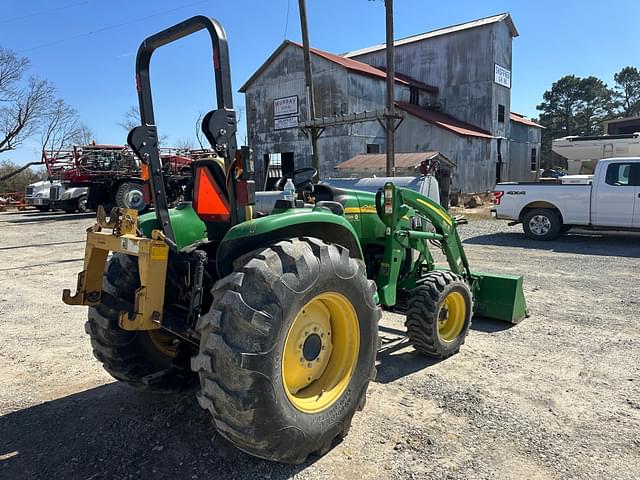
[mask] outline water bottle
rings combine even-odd
[[[295,199],[296,195],[295,186],[291,179],[289,178],[286,183],[284,187],[284,199],[290,201],[295,204]]]

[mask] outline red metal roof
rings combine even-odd
[[[385,69],[374,67],[368,64],[314,48],[310,48],[310,52],[344,67],[351,71],[386,80],[387,77]],[[438,91],[437,87],[431,86],[418,81],[408,76],[396,72],[394,82],[430,91]],[[292,41],[291,43],[302,48],[302,45]]]
[[[365,63],[328,52],[314,48],[310,48],[310,52],[324,59],[340,65],[353,72],[384,80],[386,80],[386,73],[382,69],[374,67]],[[303,48],[301,44],[289,40],[285,40],[245,83],[239,91],[244,92],[248,87],[262,72],[280,53],[288,45],[293,45],[299,48]],[[394,82],[434,93],[438,92],[437,87],[429,85],[402,74],[396,73]]]
[[[405,102],[394,102],[399,108],[416,117],[433,124],[439,127],[460,135],[467,136],[490,139],[494,137],[488,132],[475,126],[459,120],[449,115],[444,113],[426,109],[417,105],[412,104]]]
[[[542,128],[546,128],[524,117],[524,115],[514,112],[510,112],[510,120],[521,124],[533,127]]]
[[[379,78],[386,79],[386,74],[379,69],[365,63],[339,56],[335,54],[314,48],[310,48],[310,52],[315,54],[330,61],[338,64],[352,71]],[[303,46],[295,42],[290,42],[293,44],[301,48]],[[401,83],[407,83],[406,81]]]

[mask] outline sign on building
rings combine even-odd
[[[494,81],[498,84],[510,88],[511,84],[511,71],[497,64],[495,64],[495,74]]]
[[[277,130],[291,128],[295,128],[299,125],[298,115],[293,115],[295,116],[291,116],[276,118],[274,120],[274,129]]]
[[[274,113],[274,117],[289,115],[298,114],[298,96],[297,95],[276,99],[273,101]]]
[[[298,95],[276,99],[273,101],[274,121],[274,129],[277,130],[292,128],[296,128],[299,124],[298,113]]]

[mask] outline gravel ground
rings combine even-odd
[[[460,354],[440,363],[416,354],[402,338],[402,317],[385,313],[381,327],[382,346],[378,358],[378,377],[370,387],[366,409],[356,415],[349,436],[326,455],[299,466],[285,466],[257,460],[238,451],[216,434],[205,411],[201,410],[191,394],[175,397],[153,397],[114,382],[93,358],[83,327],[86,308],[65,306],[60,299],[61,289],[75,286],[75,275],[82,265],[84,230],[93,222],[92,215],[0,213],[0,383],[0,478],[113,479],[297,478],[542,479],[640,479],[640,235],[573,233],[555,242],[535,243],[501,221],[475,219],[461,228],[467,254],[475,270],[525,274],[525,292],[532,316],[517,326],[477,319]]]

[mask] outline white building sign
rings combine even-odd
[[[511,83],[511,71],[497,64],[495,64],[495,83],[502,85],[510,89]]]
[[[289,115],[298,114],[298,95],[292,96],[276,99],[273,101],[274,113],[274,117]]]
[[[274,119],[274,129],[277,130],[283,129],[294,128],[298,127],[299,122],[297,114],[293,116],[281,117]]]

